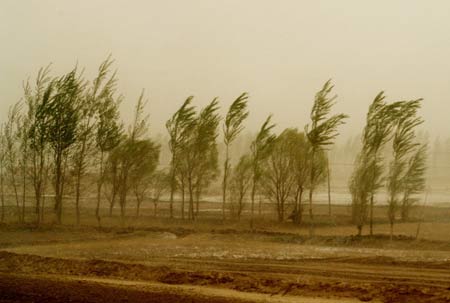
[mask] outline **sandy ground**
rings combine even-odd
[[[359,243],[298,243],[298,239],[290,235],[259,233],[194,233],[159,231],[136,231],[128,233],[39,232],[39,241],[34,240],[35,232],[23,231],[0,233],[0,302],[313,302],[356,302],[360,301],[383,302],[450,302],[450,251],[445,243],[401,241],[397,240],[384,247],[368,247]]]

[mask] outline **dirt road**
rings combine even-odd
[[[80,302],[303,302],[350,302],[361,301],[384,302],[421,302],[450,302],[450,263],[399,262],[384,258],[305,260],[301,262],[277,261],[251,261],[241,262],[221,260],[196,260],[179,258],[157,259],[143,263],[139,263],[98,260],[64,259],[0,252],[0,298],[1,302],[59,302],[63,301]]]

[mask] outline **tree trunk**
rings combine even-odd
[[[174,195],[176,183],[176,178],[175,169],[174,164],[175,166],[175,161],[176,159],[174,154],[172,154],[172,163],[171,172],[170,197],[169,205],[170,211],[170,218],[173,218],[173,209]],[[175,153],[175,151],[172,152]]]
[[[181,185],[181,216],[182,220],[186,219],[185,218],[185,189],[184,180]]]
[[[103,183],[104,173],[103,164],[104,166],[104,152],[100,150],[100,160],[99,177],[97,185],[97,199],[95,215],[96,218],[99,226],[100,226],[100,214],[99,214],[101,198],[101,191]],[[110,216],[112,216],[112,211],[113,203],[111,203],[110,206]],[[114,195],[111,200],[114,201],[115,197]]]
[[[371,193],[370,204],[370,220],[369,225],[370,229],[369,234],[370,232],[370,236],[373,236],[373,216],[374,200],[374,195],[375,194]]]
[[[62,177],[62,156],[61,152],[57,151],[55,163],[55,206],[54,208],[56,215],[57,224],[61,224],[62,214],[62,197],[61,193]]]
[[[136,217],[139,217],[140,211],[141,199],[137,198],[136,200],[137,202],[136,213]]]
[[[363,226],[362,225],[358,225],[357,227],[358,231],[358,237],[361,237],[362,233],[362,228]]]
[[[226,218],[225,214],[226,202],[227,178],[228,179],[229,158],[229,146],[230,145],[226,144],[226,157],[224,165],[223,187],[222,196],[223,194],[222,213],[222,218],[224,222]]]
[[[330,174],[329,159],[327,154],[327,181],[328,199],[328,209],[330,219],[332,215],[331,204],[331,189]]]
[[[254,176],[253,181],[251,195],[251,210],[250,227],[252,231],[254,227],[254,204],[255,200],[256,184],[256,180]]]
[[[16,206],[18,218],[19,223],[22,223],[21,211],[19,203],[19,198],[18,194],[16,181],[15,176],[13,171],[11,169],[11,179],[14,191],[16,203]]]
[[[258,207],[258,215],[261,216],[262,210],[262,200],[261,195],[257,195],[259,196]]]
[[[314,237],[314,226],[313,207],[312,209],[313,202],[312,198],[313,198],[314,183],[315,173],[314,165],[315,155],[315,149],[313,148],[311,155],[311,160],[312,164],[311,166],[310,181],[309,200],[309,215],[310,219],[309,230],[309,235],[310,237]]]
[[[193,193],[192,182],[191,177],[188,177],[188,182],[189,200],[189,206],[188,219],[190,220],[194,220],[194,200]]]
[[[26,166],[26,162],[24,162],[24,165],[22,173],[23,175],[22,180],[23,184],[22,195],[22,221],[25,222],[25,214],[26,196],[26,169],[25,171]]]
[[[76,223],[79,227],[80,223],[80,205],[81,187],[81,171],[78,167],[76,185],[76,194],[75,198],[76,210]]]
[[[4,222],[5,212],[4,193],[4,187],[3,168],[3,163],[1,163],[0,166],[0,191],[1,209],[1,215],[0,222],[2,223]]]
[[[390,239],[392,242],[393,238],[394,226],[394,222],[392,221],[390,221]]]

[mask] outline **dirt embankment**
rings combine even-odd
[[[69,299],[73,293],[80,297],[80,301],[72,300],[72,302],[122,302],[117,298],[128,298],[130,302],[162,302],[149,300],[145,301],[137,289],[133,294],[127,293],[127,289],[98,288],[98,292],[88,284],[74,284],[68,281],[50,281],[44,277],[52,276],[108,278],[132,281],[146,281],[170,285],[183,285],[200,286],[251,293],[265,294],[271,296],[289,296],[350,299],[357,298],[362,301],[403,302],[450,302],[450,266],[444,264],[427,267],[426,263],[391,263],[384,259],[362,260],[311,260],[298,263],[284,263],[280,262],[254,263],[250,261],[239,263],[222,261],[218,262],[197,260],[166,260],[162,263],[137,264],[98,260],[78,260],[51,258],[0,252],[0,261],[1,283],[0,302],[55,302],[59,297],[63,302],[66,295]],[[165,302],[228,302],[226,301],[199,301],[167,297],[161,300]],[[111,296],[117,300],[111,301],[96,300],[97,296],[104,298]],[[32,275],[40,276],[39,281],[33,281]],[[22,275],[10,278],[10,273]],[[84,295],[94,298],[82,299]],[[32,285],[42,285],[37,288]],[[38,299],[32,300],[34,295]]]

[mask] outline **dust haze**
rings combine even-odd
[[[8,1],[0,1],[0,239],[0,302],[446,302],[450,300],[450,135],[447,116],[450,109],[450,26],[448,1],[256,1],[105,1]]]

